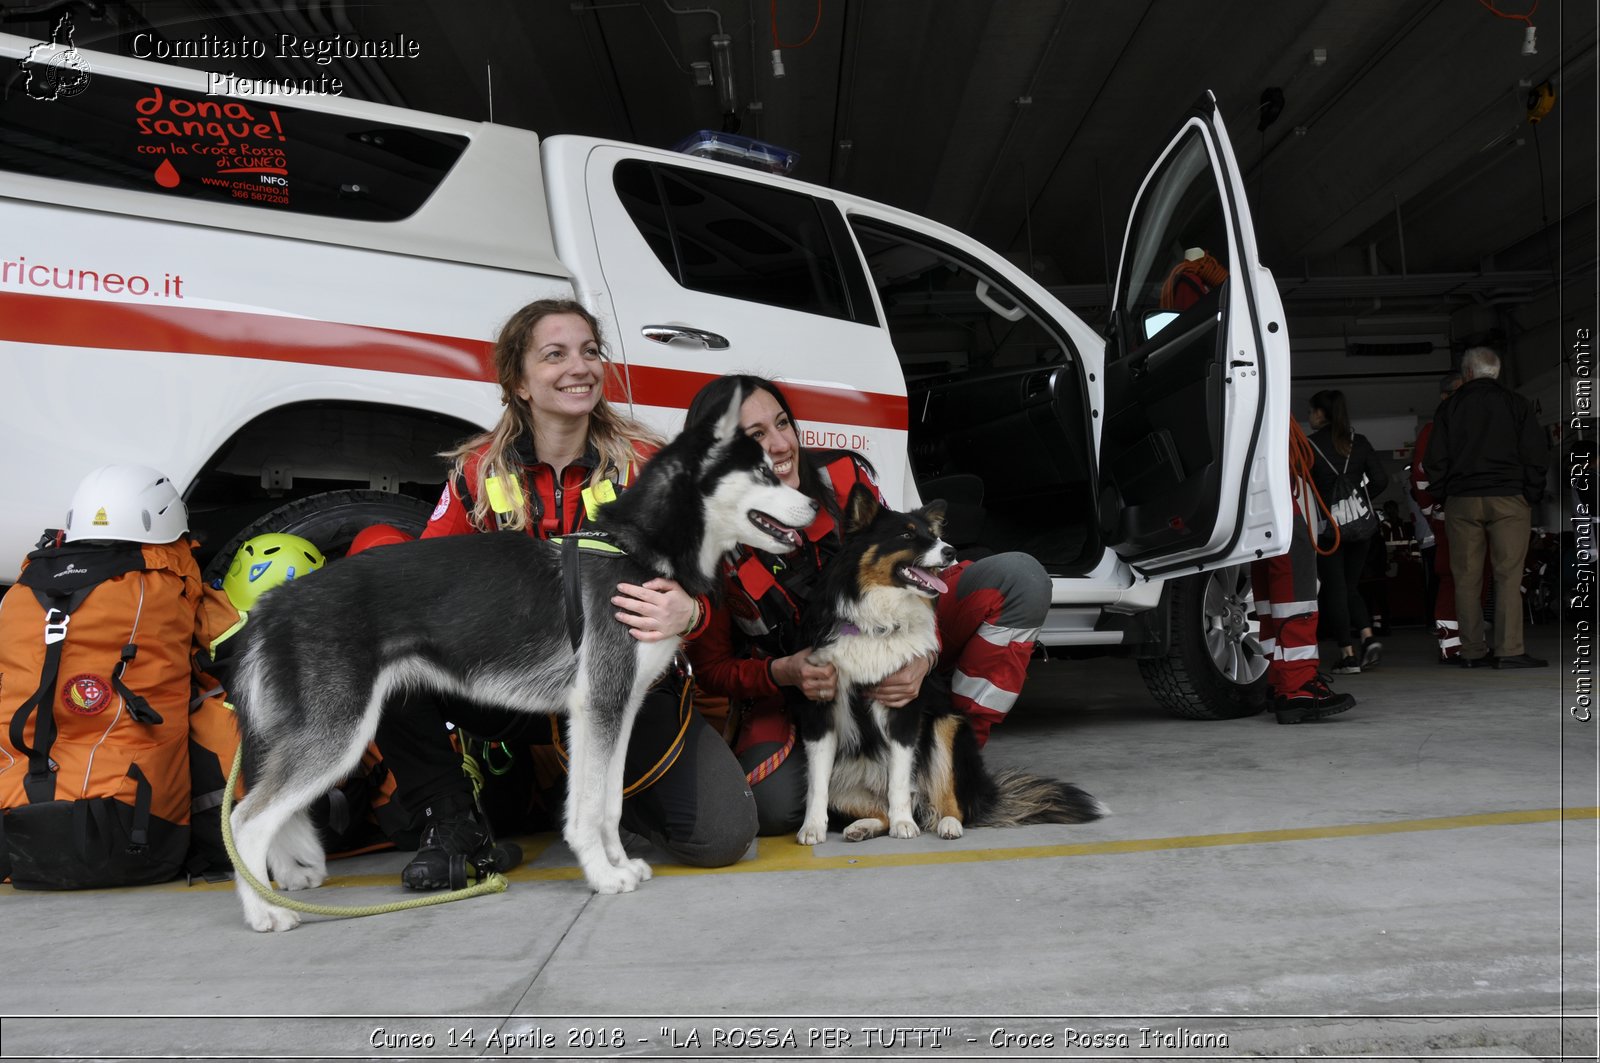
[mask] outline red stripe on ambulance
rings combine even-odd
[[[908,423],[908,400],[903,396],[784,382],[782,386],[798,420],[808,427],[837,423],[866,427],[906,430]],[[638,365],[628,367],[636,403],[685,410],[696,393],[717,374]],[[613,383],[607,396],[616,402],[627,401],[621,387]]]
[[[402,373],[453,379],[493,381],[492,344],[487,341],[313,319],[210,309],[0,292],[0,340],[47,345],[232,357]],[[909,421],[906,396],[792,383],[783,385],[798,418],[810,426],[837,424],[905,430]],[[636,404],[685,410],[695,394],[717,374],[642,365],[626,367]],[[606,391],[614,403],[626,401],[625,389],[615,377]]]
[[[489,342],[312,319],[198,308],[90,300],[0,292],[0,325],[5,339],[39,344],[221,356],[387,371],[456,379],[493,380]]]

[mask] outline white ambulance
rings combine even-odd
[[[1238,166],[1210,96],[1183,119],[1135,198],[1115,281],[1113,327],[1103,338],[1004,257],[957,231],[887,206],[756,170],[658,149],[474,123],[328,96],[210,96],[201,73],[0,34],[0,64],[24,74],[0,103],[0,477],[0,574],[9,579],[44,528],[60,526],[72,487],[87,470],[111,460],[161,468],[180,485],[213,564],[259,530],[296,531],[337,555],[357,529],[379,520],[420,527],[444,479],[437,453],[495,420],[500,408],[489,368],[489,341],[512,310],[541,295],[574,294],[599,315],[616,366],[615,398],[667,433],[700,386],[719,373],[742,370],[782,379],[812,446],[858,449],[876,465],[889,499],[948,498],[957,547],[1031,552],[1054,576],[1054,609],[1039,641],[1054,653],[1119,652],[1138,658],[1155,697],[1177,713],[1213,719],[1250,712],[1265,669],[1250,617],[1248,562],[1288,548],[1289,343],[1278,293],[1258,254]],[[1214,269],[1185,299],[1173,298],[1173,278],[1197,259]]]

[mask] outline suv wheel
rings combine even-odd
[[[1185,718],[1212,720],[1236,718],[1256,714],[1266,706],[1267,662],[1258,639],[1258,627],[1251,622],[1252,599],[1249,566],[1243,564],[1177,579],[1169,584],[1166,606],[1167,648],[1164,655],[1139,660],[1140,671],[1150,692],[1163,707]]]
[[[270,532],[294,534],[311,541],[330,559],[342,556],[357,533],[371,524],[388,523],[411,535],[419,534],[433,509],[429,503],[409,496],[364,489],[347,489],[320,493],[293,500],[266,513],[239,531],[213,556],[204,573],[207,582],[224,576],[238,547],[254,536]]]

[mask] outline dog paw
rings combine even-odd
[[[922,832],[914,821],[906,819],[891,822],[889,832],[892,837],[906,839],[918,837]]]
[[[797,840],[800,845],[812,846],[823,843],[826,839],[827,831],[825,822],[821,824],[804,823],[797,835]]]
[[[654,876],[649,864],[644,859],[628,859],[623,866],[637,877],[637,882],[641,883],[649,880]]]
[[[946,839],[953,839],[962,837],[964,832],[962,821],[952,816],[946,816],[941,819],[936,827],[939,837]]]
[[[298,926],[301,920],[299,913],[276,906],[263,905],[246,911],[245,916],[246,925],[257,932],[281,932],[291,930]]]
[[[887,825],[883,820],[869,817],[857,820],[847,826],[843,833],[845,840],[853,842],[871,839],[882,835],[887,830]]]
[[[640,880],[638,875],[632,868],[609,866],[601,870],[587,875],[591,887],[597,894],[608,895],[631,892],[637,889]]]
[[[290,867],[273,873],[282,890],[287,892],[319,887],[326,881],[327,875],[325,866],[313,866],[297,863]]]

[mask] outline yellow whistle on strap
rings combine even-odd
[[[501,477],[494,474],[485,478],[485,487],[491,509],[498,514],[508,514],[521,511],[525,504],[520,480],[515,477]]]
[[[597,485],[583,489],[581,496],[587,518],[593,521],[602,505],[616,500],[617,496],[614,484],[609,480],[603,480]]]

